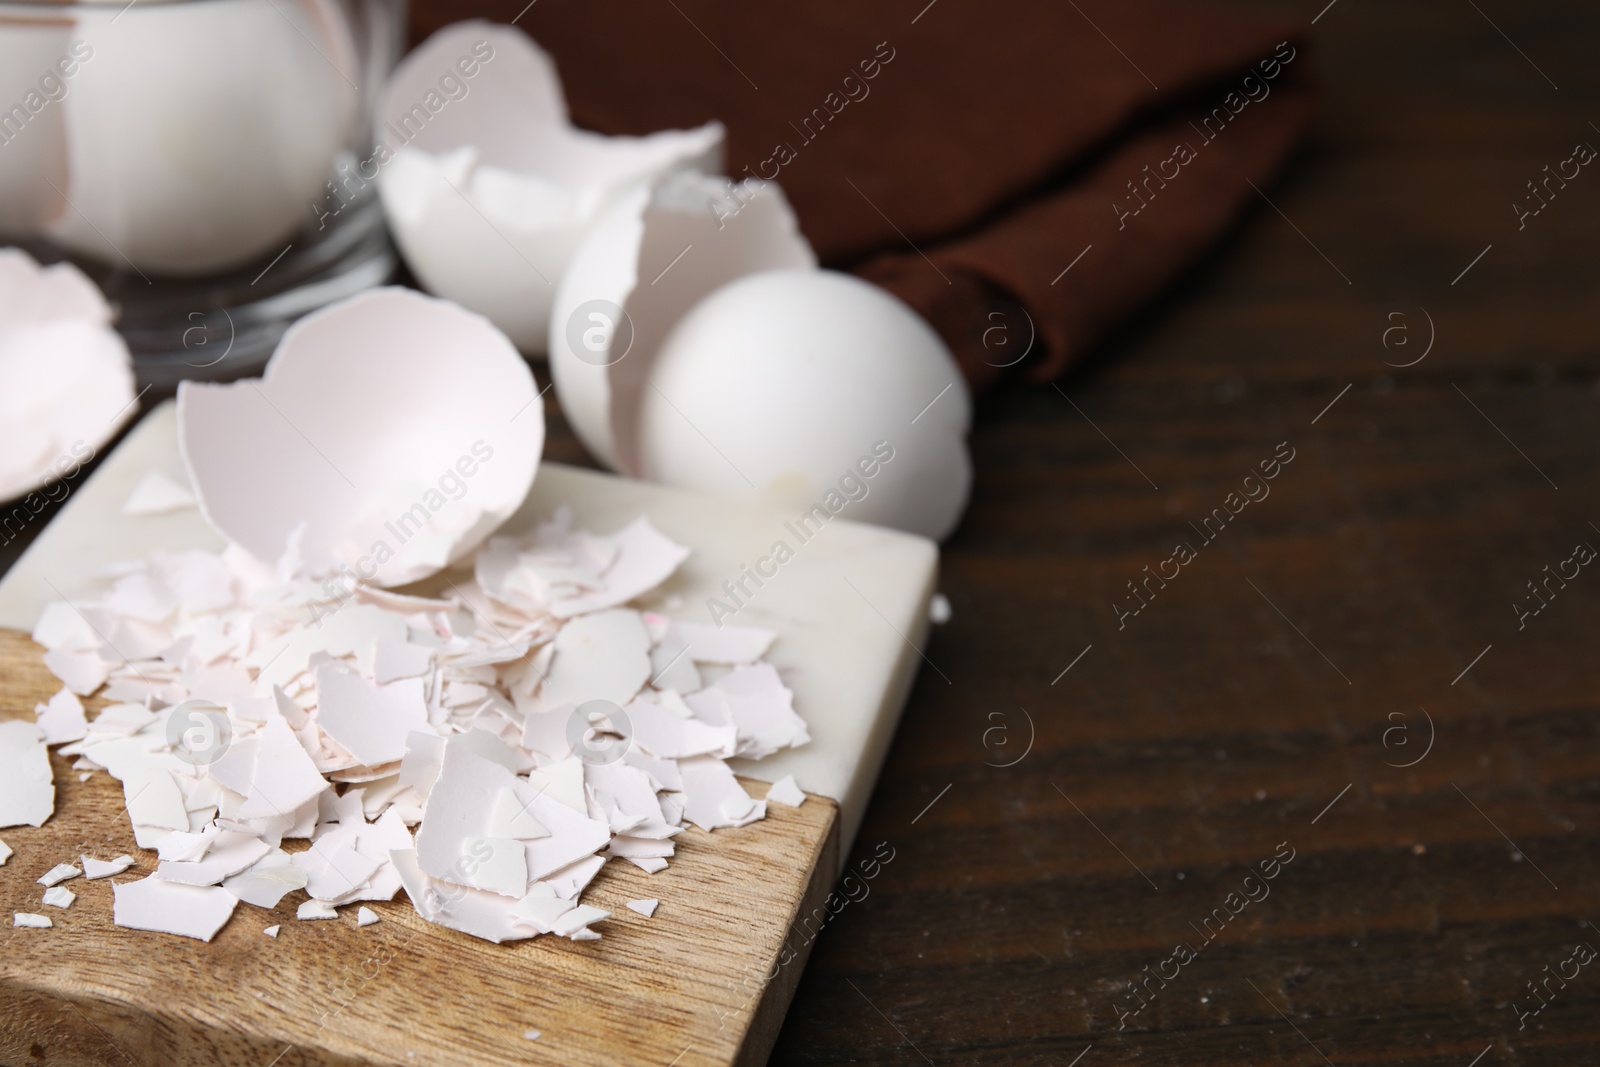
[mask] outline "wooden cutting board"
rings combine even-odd
[[[211,944],[112,926],[111,883],[145,876],[155,859],[135,846],[118,783],[98,771],[84,781],[53,753],[57,812],[43,827],[0,830],[14,852],[0,878],[0,1064],[238,1065],[246,1067],[317,1065],[754,1065],[766,1062],[917,665],[936,568],[935,547],[920,539],[836,520],[737,621],[779,630],[773,654],[813,732],[813,745],[756,764],[737,764],[747,790],[761,797],[774,777],[793,772],[809,797],[799,809],[774,804],[765,820],[744,828],[685,832],[669,868],[652,876],[623,863],[607,863],[583,899],[611,912],[599,942],[547,938],[496,946],[421,920],[405,897],[372,906],[381,922],[357,928],[351,907],[335,921],[296,921],[297,891],[270,913],[242,904]],[[151,468],[181,478],[170,408],[153,413],[83,487],[0,588],[0,649],[0,718],[23,718],[60,688],[23,632],[45,598],[90,595],[89,568],[155,548],[218,547],[195,514],[130,519],[119,510],[134,484]],[[770,531],[788,515],[550,466],[510,530],[567,502],[582,523],[605,531],[641,513],[696,552],[665,593],[690,606],[770,544]],[[43,906],[37,878],[58,863],[128,853],[140,865],[115,879],[65,883],[79,897],[68,910]],[[54,929],[12,928],[8,912],[49,913]],[[628,899],[659,898],[652,919],[625,908]],[[262,931],[281,923],[276,940]]]

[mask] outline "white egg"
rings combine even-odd
[[[71,26],[55,21],[34,23],[7,23],[0,28],[0,233],[21,237],[35,235],[64,205],[60,194],[67,187],[66,143],[61,100],[71,87],[71,79],[63,76],[69,70],[75,75],[80,63],[70,52],[74,45]]]
[[[372,289],[301,318],[283,337],[262,377],[219,386],[185,381],[178,391],[179,443],[203,513],[214,528],[262,560],[275,561],[298,536],[300,553],[314,572],[345,564],[361,579],[388,586],[420,580],[467,556],[520,506],[534,481],[544,440],[544,423],[531,372],[510,341],[485,318],[407,288]]]
[[[753,179],[737,184],[704,175],[687,173],[670,176],[651,189],[635,189],[595,225],[569,267],[555,299],[549,342],[551,372],[562,408],[582,441],[604,464],[637,477],[642,475],[637,433],[638,409],[657,350],[677,322],[699,300],[731,280],[762,270],[815,267],[816,261],[779,186]]]
[[[693,130],[660,132],[644,137],[609,137],[572,127],[553,60],[517,28],[470,20],[444,27],[405,58],[389,80],[376,120],[380,193],[393,235],[412,271],[428,290],[489,317],[526,352],[544,351],[556,289],[585,235],[609,207],[663,175],[683,170],[716,170],[720,165],[724,129],[715,121]]]
[[[953,530],[967,502],[972,472],[965,440],[970,424],[970,397],[960,371],[942,340],[913,310],[886,292],[854,277],[829,271],[771,271],[734,280],[702,300],[679,321],[656,355],[637,418],[644,477],[676,486],[770,501],[815,517],[815,526],[834,516],[887,525],[941,540]]]
[[[196,3],[78,8],[78,34],[87,50],[62,102],[67,136],[68,187],[61,190],[69,202],[50,228],[50,235],[70,250],[120,266],[126,258],[143,271],[190,276],[240,265],[285,247],[295,232],[313,220],[313,204],[321,199],[334,156],[352,133],[361,69],[343,19],[328,0],[208,0]]]

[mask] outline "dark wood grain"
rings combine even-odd
[[[974,504],[943,558],[943,587],[956,612],[926,650],[951,683],[923,671],[856,847],[892,840],[898,858],[818,944],[773,1056],[773,1064],[1469,1065],[1600,1063],[1600,970],[1588,966],[1523,1030],[1512,1004],[1538,1006],[1524,983],[1556,969],[1580,940],[1599,947],[1600,823],[1600,573],[1587,568],[1520,632],[1511,604],[1584,539],[1600,548],[1600,360],[1596,351],[1600,171],[1582,174],[1519,233],[1510,203],[1581,139],[1600,147],[1600,74],[1592,60],[1600,16],[1578,3],[1373,5],[1341,0],[1316,23],[1324,98],[1315,138],[1282,181],[1254,213],[1238,235],[1061,385],[1082,416],[1054,388],[1004,388],[981,402],[973,438],[978,474]],[[1263,502],[1252,504],[1122,631],[1110,607],[1248,473],[1285,439],[1297,450]],[[1136,1005],[1125,985],[1151,971],[1283,841],[1296,857],[1254,902],[1120,1030],[1116,1005]],[[1413,345],[1384,349],[1383,330],[1408,323]],[[1561,87],[1553,88],[1485,19],[1485,13]],[[1412,368],[1427,333],[1423,307],[1438,328],[1433,352]],[[1491,242],[1494,247],[1453,287],[1450,282]],[[1309,20],[1324,0],[1293,7]]]

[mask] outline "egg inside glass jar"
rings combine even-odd
[[[194,0],[135,8],[116,4],[71,7],[80,62],[57,106],[65,134],[65,201],[45,228],[48,235],[74,253],[156,274],[191,276],[239,266],[282,248],[312,217],[310,205],[321,196],[334,156],[350,137],[357,110],[359,67],[354,44],[341,12],[330,0]]]
[[[0,234],[33,234],[64,206],[59,190],[66,185],[65,140],[61,111],[50,107],[51,98],[66,90],[62,72],[78,66],[70,51],[73,37],[71,23],[61,19],[9,22],[0,19],[0,108],[12,108],[0,114]]]

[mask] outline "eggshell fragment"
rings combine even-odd
[[[38,884],[48,887],[52,887],[62,882],[79,876],[83,873],[77,868],[70,864],[63,863],[57,865],[37,880]]]
[[[46,745],[59,744],[82,739],[87,735],[88,727],[82,704],[70,689],[62,689],[46,704],[36,705],[37,724],[44,733]],[[99,679],[103,682],[105,675],[101,674]]]
[[[317,669],[318,726],[369,766],[400,760],[406,753],[406,736],[413,730],[426,727],[428,719],[422,679],[412,677],[380,686],[332,664]]]
[[[158,471],[150,471],[142,478],[123,506],[123,514],[140,516],[165,514],[194,507],[196,502],[192,492]]]
[[[12,499],[56,480],[73,477],[135,412],[134,377],[127,345],[111,326],[112,310],[93,283],[72,264],[62,263],[42,268],[22,250],[0,248],[0,501]],[[0,160],[18,145],[0,146]]]
[[[221,888],[187,885],[150,876],[135,882],[113,885],[114,897],[113,919],[115,925],[143,930],[176,934],[209,942],[227,921],[239,901]]]
[[[685,702],[701,721],[717,724],[733,723],[738,739],[736,756],[760,759],[783,748],[807,744],[810,739],[805,722],[792,710],[793,693],[783,685],[772,664],[736,667],[710,687],[684,697]]]
[[[243,804],[234,812],[239,818],[282,817],[288,815],[330,787],[326,782],[284,718],[272,715],[264,725],[254,764],[250,789]]]
[[[482,317],[408,289],[376,289],[325,307],[294,324],[281,341],[261,379],[222,385],[183,383],[178,393],[179,443],[203,513],[214,528],[261,559],[277,559],[302,525],[298,548],[309,571],[323,574],[342,564],[377,585],[399,585],[430,575],[470,553],[521,504],[533,482],[543,444],[544,425],[530,370],[506,337]]]
[[[667,634],[688,649],[688,657],[698,663],[733,665],[753,664],[763,656],[776,638],[775,632],[758,628],[724,625],[720,627],[686,620],[670,620]]]
[[[55,797],[52,771],[43,732],[37,724],[12,720],[0,722],[0,828],[23,825],[40,826],[53,814]]]
[[[648,638],[637,612],[625,609],[611,609],[575,617],[562,628],[555,639],[555,655],[549,672],[540,689],[540,703],[546,710],[568,704],[576,705],[587,700],[604,700],[620,706],[627,704],[650,677]]]
[[[94,652],[70,652],[54,650],[45,653],[43,659],[46,666],[66,687],[64,691],[67,695],[90,696],[106,682],[112,665]],[[48,744],[78,739],[47,726]],[[69,710],[55,713],[68,716],[68,721],[81,718],[81,712],[76,715]]]
[[[777,803],[792,807],[800,807],[806,799],[804,792],[798,787],[793,775],[786,775],[772,784],[767,793],[765,799],[769,804]]]
[[[86,620],[81,612],[65,601],[53,601],[44,609],[34,627],[31,636],[34,641],[49,650],[62,650],[80,652],[96,649],[103,643],[103,639]]]
[[[496,797],[488,828],[489,838],[508,838],[528,840],[549,836],[549,831],[532,814],[512,790],[502,789]]]
[[[718,827],[744,826],[765,816],[765,801],[754,800],[747,794],[725,762],[715,757],[700,756],[679,761],[686,799],[685,814],[695,824],[708,831]]]
[[[624,196],[586,238],[561,283],[551,317],[549,347],[552,376],[565,414],[588,449],[610,468],[641,477],[644,468],[637,431],[638,414],[660,348],[676,323],[699,301],[731,280],[759,271],[816,268],[816,259],[778,185],[753,178],[737,184],[700,174],[678,174]]]
[[[629,190],[669,172],[689,168],[712,170],[719,168],[724,127],[714,122],[693,130],[661,132],[644,137],[608,137],[571,127],[553,60],[517,28],[469,20],[442,28],[404,59],[389,80],[377,118],[376,139],[396,154],[379,174],[379,189],[392,231],[410,267],[426,288],[489,317],[527,352],[543,351],[555,289],[578,245],[598,217]],[[461,95],[444,98],[439,91],[442,76],[451,79]]]
[[[514,910],[519,902],[495,893],[465,887],[433,878],[419,870],[416,851],[395,849],[391,854],[391,861],[399,873],[407,893],[419,915],[429,921],[496,943],[533,937],[537,931],[514,922]]]
[[[293,863],[289,855],[280,849],[271,851],[248,869],[228,878],[222,883],[222,887],[242,901],[266,909],[275,908],[284,896],[296,889],[304,888],[308,881],[304,871]]]
[[[81,857],[85,878],[89,880],[95,880],[121,873],[134,865],[134,861],[131,856],[124,854],[111,861],[101,861],[93,857],[85,855]]]
[[[191,861],[162,861],[153,876],[162,880],[197,886],[211,886],[220,884],[223,880],[246,870],[272,850],[272,846],[251,834],[224,831],[202,859]]]
[[[53,928],[53,921],[46,916],[34,913],[16,912],[14,916],[13,926],[44,929]]]
[[[640,476],[667,484],[733,496],[758,497],[790,508],[813,532],[836,514],[941,539],[951,532],[965,507],[972,477],[966,441],[971,402],[963,377],[942,340],[913,310],[881,289],[848,275],[827,271],[773,271],[736,280],[704,299],[677,323],[656,355],[638,413]]]
[[[425,675],[432,667],[432,649],[400,640],[381,640],[375,641],[374,680],[381,685],[400,679]]]

